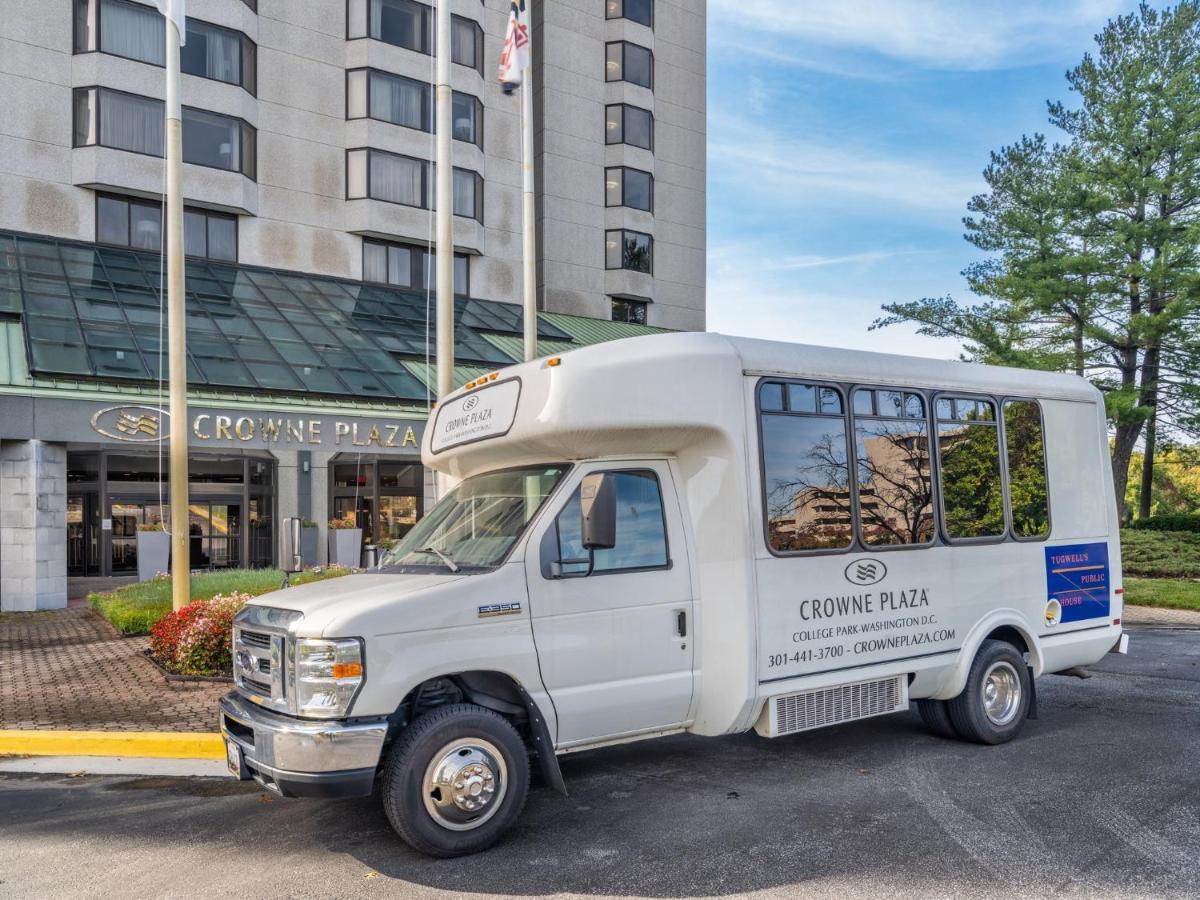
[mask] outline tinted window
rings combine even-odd
[[[946,533],[950,539],[959,539],[1001,536],[1005,530],[1000,468],[1000,447],[993,406],[990,401],[956,398],[952,401],[954,422],[938,421],[939,476],[942,494]],[[951,408],[946,397],[938,402],[939,419]]]
[[[649,472],[617,472],[608,474],[616,481],[616,502],[617,506],[616,543],[612,549],[594,551],[594,572],[616,571],[666,566],[668,559],[661,491],[656,476]],[[558,535],[559,556],[564,574],[580,574],[587,571],[588,555],[582,544],[581,531],[580,490],[576,490],[556,520]]]
[[[920,395],[858,389],[854,397],[860,530],[862,541],[871,546],[927,543],[932,540],[934,532],[928,430],[924,415],[923,403]],[[914,418],[898,419],[900,412],[912,409]],[[875,406],[878,415],[862,412]]]
[[[1014,536],[1027,538],[1047,536],[1049,530],[1048,488],[1046,476],[1044,438],[1039,405],[1034,401],[1009,401],[1004,404],[1004,420],[1007,455],[1009,496]]]
[[[815,404],[822,393],[828,391],[837,402],[828,399],[821,405],[836,414],[822,415],[795,409],[789,412],[772,412],[761,401],[773,399],[780,386],[769,382],[760,386],[760,404],[762,411],[762,446],[768,543],[776,552],[843,548],[850,545],[853,535],[846,422],[841,413],[840,395],[830,389],[788,384],[789,394],[796,388],[796,396],[807,406],[809,396]]]
[[[606,0],[606,18],[624,18],[651,27],[652,23],[652,0]]]
[[[106,0],[101,4],[100,17],[100,50],[105,53],[117,55],[162,66],[165,61],[165,47],[164,18],[155,8],[119,0]],[[192,25],[188,22],[188,36],[190,45]]]
[[[430,33],[429,7],[409,0],[370,0],[368,15],[368,32],[370,37],[392,44],[427,53]]]
[[[607,44],[606,81],[624,81],[650,88],[652,87],[653,65],[653,57],[651,51],[644,47],[624,41]]]
[[[649,234],[627,230],[615,230],[606,232],[606,269],[623,269],[650,274],[652,270],[653,240]]]
[[[624,144],[653,150],[653,116],[648,110],[623,104],[615,104],[606,107],[606,144]]]

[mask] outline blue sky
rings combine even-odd
[[[1036,131],[1058,136],[1045,117],[1047,99],[1072,99],[1063,74],[1094,47],[1093,37],[1110,17],[1134,9],[1134,3],[1105,0],[979,2],[934,0],[709,0],[708,193],[708,328],[726,333],[947,358],[959,354],[957,342],[921,337],[906,325],[868,332],[882,303],[949,294],[964,300],[970,296],[960,272],[979,253],[963,239],[962,219],[970,196],[984,188],[981,173],[990,151]]]

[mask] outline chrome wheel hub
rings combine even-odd
[[[997,726],[1006,726],[1016,718],[1021,703],[1021,687],[1019,675],[1010,662],[1000,661],[990,667],[984,677],[981,690],[984,710],[990,722]]]
[[[438,824],[450,830],[463,831],[477,828],[492,817],[501,804],[507,788],[507,770],[502,753],[495,745],[481,738],[463,738],[450,742],[434,754],[425,774],[423,782],[423,797],[426,810]]]

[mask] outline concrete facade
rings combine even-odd
[[[536,141],[539,168],[538,241],[538,304],[545,310],[610,319],[614,294],[649,300],[647,324],[701,330],[705,321],[705,0],[653,0],[653,28],[622,18],[606,19],[606,0],[534,2]],[[370,118],[347,119],[347,70],[366,66],[429,83],[433,72],[432,56],[371,38],[348,39],[347,10],[364,0],[258,0],[256,13],[245,0],[207,0],[189,11],[208,22],[239,31],[257,45],[257,95],[235,85],[184,73],[181,92],[185,105],[237,117],[257,129],[257,178],[193,164],[184,165],[184,193],[189,204],[237,214],[239,263],[361,279],[363,237],[426,245],[432,236],[431,211],[372,199],[347,199],[347,150],[365,147],[431,160],[432,134]],[[155,198],[162,192],[162,161],[156,157],[98,146],[73,147],[72,90],[96,85],[161,100],[164,90],[162,68],[102,52],[73,53],[73,0],[0,0],[0,93],[6,100],[0,122],[0,228],[94,241],[97,191]],[[483,176],[483,222],[455,216],[456,248],[470,254],[470,294],[481,299],[517,302],[520,297],[521,219],[519,98],[503,94],[494,76],[506,25],[508,0],[449,0],[453,13],[480,25],[483,49],[479,69],[452,65],[452,87],[482,101],[483,146],[453,141],[454,164]],[[654,212],[605,206],[604,168],[628,165],[654,174]],[[654,237],[653,275],[605,269],[605,229],[629,228]],[[630,103],[654,113],[654,150],[605,142],[605,104]],[[653,89],[605,78],[606,42],[624,39],[653,51]]]
[[[0,441],[0,611],[7,612],[66,607],[67,601],[66,448],[39,440]]]

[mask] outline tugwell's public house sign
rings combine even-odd
[[[339,416],[236,410],[193,406],[189,408],[189,447],[221,449],[289,449],[408,454],[418,455],[424,421],[386,417]],[[154,445],[169,439],[169,413],[155,406],[134,404],[101,404],[67,400],[0,397],[0,415],[7,424],[4,436],[79,443],[113,442]]]

